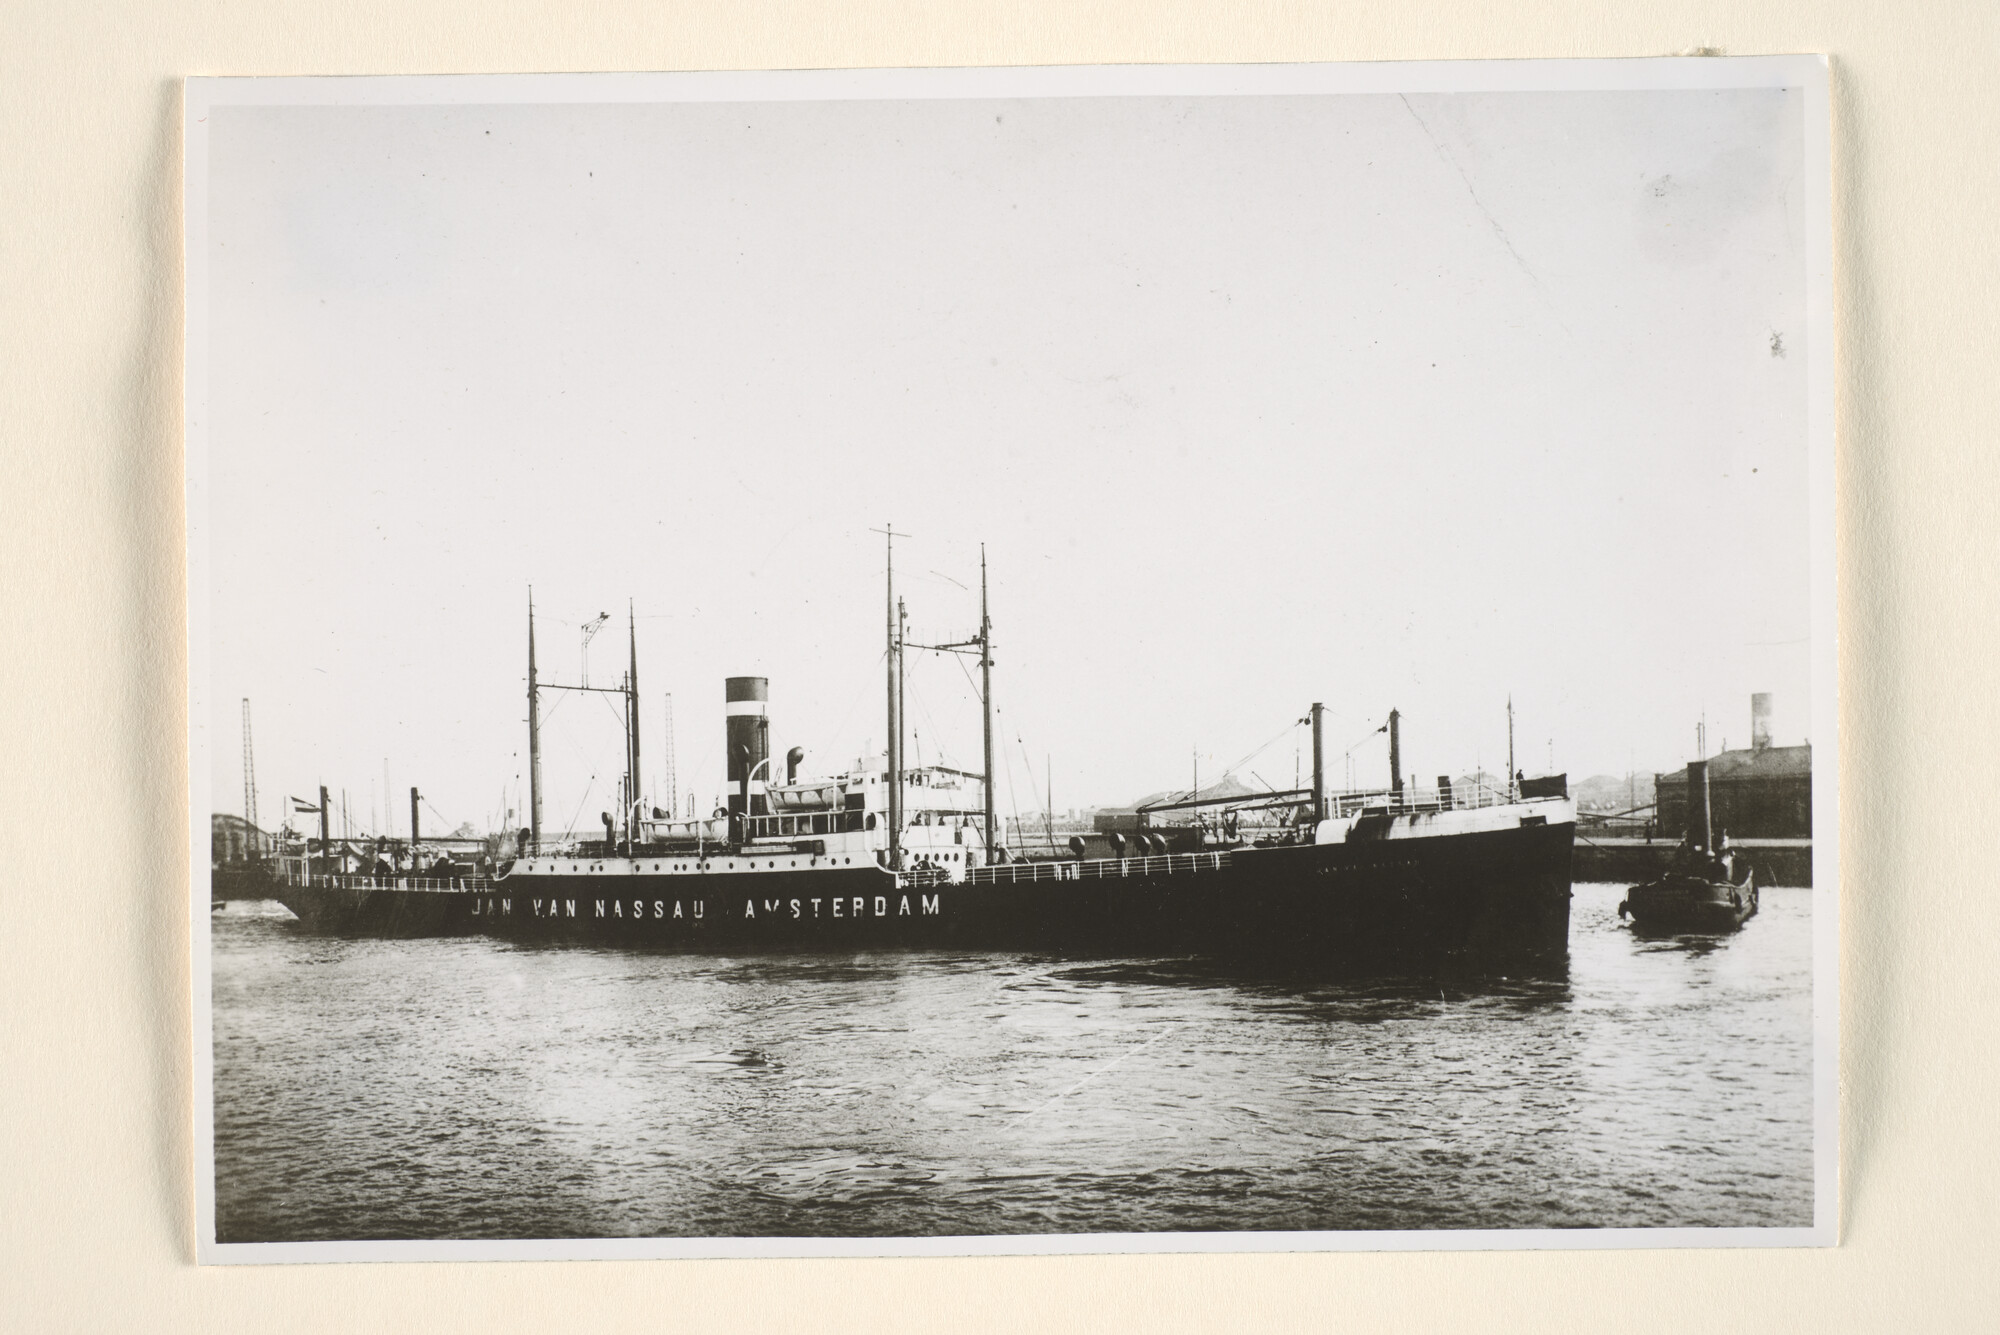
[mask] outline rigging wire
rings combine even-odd
[[[624,717],[617,707],[612,704],[609,694],[599,692],[598,697],[613,719],[620,722],[622,727],[625,721]]]
[[[1031,792],[1040,807],[1049,813],[1049,819],[1052,820],[1052,813],[1039,790],[1034,783],[1032,760],[1026,751],[1024,738],[1017,730],[1017,743],[1022,749],[1025,767],[1028,774],[1028,782]],[[1054,845],[1052,831],[1047,834],[1051,849]]]
[[[1011,764],[1011,758],[1002,747],[1000,754],[1007,773],[1009,802],[1013,817],[1011,828],[1017,852],[1021,849],[1021,823],[1018,805],[1018,786],[1015,782]]]
[[[1341,754],[1343,759],[1351,755],[1362,746],[1369,743],[1373,737],[1386,731],[1387,725],[1386,721],[1374,728],[1346,748]]]
[[[907,694],[914,697],[927,725],[933,729],[934,743],[938,751],[936,763],[941,766],[946,765],[950,757],[941,740],[944,734],[942,729],[938,726],[926,699],[914,687],[905,685]],[[920,758],[917,768],[923,767]]]
[[[1259,757],[1272,746],[1299,727],[1297,720],[1289,723],[1276,734],[1224,770],[1220,777],[1214,780],[1214,784],[1219,784]],[[1198,797],[1198,791],[1190,789],[1187,794],[1190,799]]]
[[[570,822],[561,842],[568,843],[573,835],[577,819],[579,818],[582,810],[587,803],[591,792],[594,788],[597,776],[592,775],[577,809],[573,814]]]
[[[833,745],[844,737],[844,731],[862,697],[870,690],[879,688],[864,681],[857,689],[844,710],[840,720],[834,727],[820,747],[820,754],[831,754]],[[877,665],[886,664],[887,652],[885,648],[877,657]],[[867,757],[861,757],[865,768]]]

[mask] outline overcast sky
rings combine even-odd
[[[1423,776],[1504,765],[1511,691],[1522,767],[1583,775],[1678,767],[1706,710],[1712,743],[1746,744],[1750,692],[1777,693],[1779,741],[1804,740],[1809,711],[1805,282],[1799,93],[1756,91],[538,106],[214,108],[208,226],[211,778],[218,810],[240,808],[239,699],[253,700],[263,820],[323,780],[378,827],[386,761],[400,831],[411,783],[427,793],[426,822],[498,824],[525,784],[525,604],[534,585],[543,676],[575,681],[582,620],[613,613],[590,658],[599,684],[624,668],[627,599],[636,609],[647,787],[659,787],[664,695],[673,693],[680,790],[709,805],[722,782],[722,677],[769,675],[774,751],[805,745],[809,772],[834,772],[883,742],[883,525],[911,532],[896,561],[917,636],[959,638],[976,628],[979,543],[991,559],[1005,809],[1038,807],[1046,766],[1060,807],[1120,802],[1220,770],[1276,736],[1244,777],[1289,787],[1300,715],[1324,700],[1336,752],[1402,709],[1407,768]],[[546,831],[593,825],[622,764],[616,723],[602,697],[545,701]],[[978,768],[979,710],[959,661],[911,657],[913,756]],[[1379,736],[1352,753],[1358,779],[1387,778]]]

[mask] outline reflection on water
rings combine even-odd
[[[1071,1231],[1801,1224],[1810,1223],[1810,891],[1771,890],[1759,915],[1732,937],[1637,939],[1616,921],[1617,886],[1580,886],[1568,963],[1530,976],[1425,975],[1336,980],[1250,974],[1193,960],[1091,960],[954,952],[724,958],[458,940],[342,941],[303,935],[276,906],[232,905],[214,923],[218,1235],[225,1241],[372,1238],[961,1234]]]

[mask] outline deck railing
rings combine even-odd
[[[1495,787],[1481,783],[1462,785],[1455,783],[1448,788],[1420,788],[1414,784],[1407,784],[1400,793],[1389,791],[1352,792],[1329,794],[1328,804],[1330,818],[1343,819],[1374,809],[1396,815],[1491,807],[1541,799],[1524,799],[1509,785]]]
[[[975,884],[1012,884],[1041,881],[1088,880],[1167,875],[1191,875],[1222,870],[1230,866],[1231,854],[1226,851],[1166,854],[1141,857],[1061,861],[1019,862],[972,869],[967,874],[967,882]]]
[[[479,876],[445,878],[400,876],[390,877],[361,874],[312,875],[309,883],[312,888],[355,890],[381,890],[435,893],[477,893],[494,889],[494,883],[490,878]]]

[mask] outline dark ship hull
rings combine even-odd
[[[981,628],[975,637],[927,650],[978,652],[987,748],[979,775],[940,765],[910,769],[902,759],[903,607],[889,590],[887,765],[800,779],[801,747],[785,753],[782,782],[769,741],[768,678],[731,676],[723,683],[728,795],[708,818],[679,817],[623,796],[644,792],[639,763],[636,633],[629,668],[618,687],[557,686],[537,676],[531,604],[528,650],[530,825],[512,840],[524,853],[487,882],[321,876],[280,896],[310,930],[405,936],[480,932],[511,940],[737,952],[896,948],[1009,949],[1109,956],[1195,952],[1259,960],[1384,960],[1446,956],[1559,956],[1566,950],[1575,816],[1561,780],[1454,784],[1443,775],[1431,791],[1403,782],[1397,711],[1388,712],[1389,787],[1336,794],[1326,788],[1323,705],[1311,706],[1312,786],[1291,791],[1157,802],[1136,810],[1130,857],[1121,831],[1112,858],[1086,858],[1080,837],[1071,860],[1006,862],[995,809],[989,638],[982,563]],[[618,817],[603,812],[604,839],[552,846],[541,839],[539,692],[605,690],[623,696],[627,738]],[[1240,838],[1245,813],[1267,834]],[[332,847],[321,797],[322,847]],[[1172,851],[1169,833],[1193,849]]]
[[[1759,895],[1754,875],[1746,871],[1740,882],[1732,883],[1681,873],[1673,873],[1631,888],[1620,907],[1621,915],[1629,914],[1635,928],[1642,931],[1712,933],[1735,930],[1758,911]]]
[[[485,882],[386,878],[357,875],[314,876],[309,884],[290,884],[277,887],[271,896],[294,914],[308,931],[347,936],[418,937],[459,934],[477,930],[473,912],[476,888]]]
[[[277,898],[282,888],[280,879],[273,868],[263,863],[230,863],[211,867],[211,902],[259,900]]]
[[[288,891],[283,900],[311,930],[406,936],[480,932],[507,939],[742,953],[770,950],[1011,949],[1097,955],[1192,953],[1248,959],[1354,960],[1447,957],[1495,958],[1560,956],[1567,947],[1573,822],[1549,823],[1537,815],[1499,829],[1114,859],[1019,863],[973,869],[958,881],[921,872],[896,876],[875,866],[828,866],[808,857],[713,856],[702,870],[653,873],[646,858],[576,861],[577,872],[512,876],[456,888],[398,888],[347,878]]]

